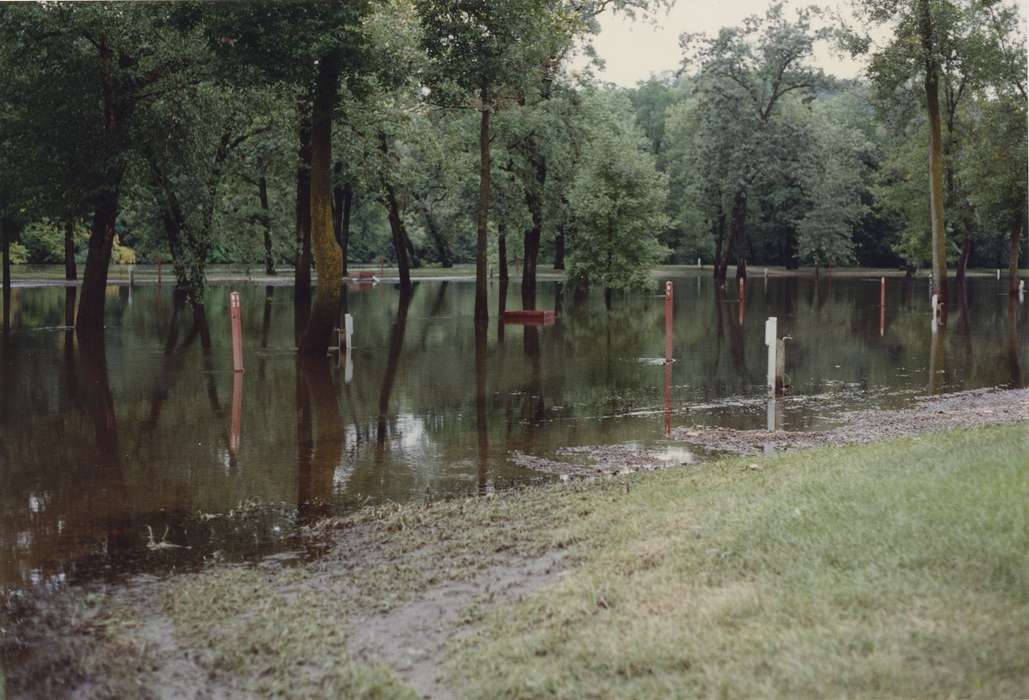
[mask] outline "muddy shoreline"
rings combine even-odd
[[[254,565],[211,564],[199,572],[136,577],[126,585],[96,583],[51,591],[11,592],[0,604],[0,665],[6,677],[7,697],[154,697],[223,698],[286,695],[314,697],[354,693],[356,688],[378,688],[385,697],[453,697],[440,675],[448,648],[491,608],[507,604],[559,579],[576,561],[576,542],[562,539],[554,530],[594,489],[626,493],[634,480],[609,477],[679,466],[681,462],[660,451],[625,445],[564,452],[560,461],[532,460],[535,468],[567,477],[557,484],[434,503],[370,507],[348,517],[328,518],[304,529],[302,538],[324,547],[325,554],[315,559],[278,553]],[[844,415],[839,426],[828,431],[792,433],[682,426],[672,438],[704,451],[745,455],[874,442],[927,433],[1029,421],[1029,389],[973,391],[918,400],[912,407],[898,410],[866,410]],[[297,646],[314,651],[315,659],[292,657]],[[566,513],[554,513],[556,489]],[[287,662],[303,666],[297,675]]]

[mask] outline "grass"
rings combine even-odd
[[[561,536],[583,542],[581,563],[557,585],[516,606],[493,610],[458,647],[450,667],[453,681],[467,697],[1029,697],[1029,430],[1023,425],[859,447],[802,452],[760,461],[758,470],[739,460],[639,477],[624,489],[605,488],[571,497],[582,501],[577,517],[565,523]]]

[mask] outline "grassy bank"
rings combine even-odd
[[[867,447],[802,452],[756,462],[727,461],[693,470],[669,471],[633,481],[627,494],[608,487],[582,497],[580,516],[566,523],[566,538],[583,541],[585,554],[578,566],[557,585],[515,607],[499,609],[486,616],[475,635],[465,641],[451,667],[455,679],[470,697],[1029,697],[1029,427],[1023,425],[904,440]]]
[[[492,697],[1029,697],[1029,424],[968,430],[859,447],[827,448],[758,459],[736,459],[591,483],[572,483],[491,497],[363,510],[353,517],[322,522],[309,535],[332,544],[329,552],[311,562],[212,568],[84,598],[77,611],[21,620],[27,631],[49,618],[52,654],[7,670],[11,695],[42,696],[83,684],[96,695],[180,695],[351,697]]]

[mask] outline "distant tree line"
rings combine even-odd
[[[663,0],[362,0],[344,3],[38,3],[0,5],[0,240],[4,262],[64,263],[68,278],[83,277],[77,327],[100,328],[110,262],[170,262],[182,294],[200,307],[208,263],[294,267],[298,301],[312,297],[311,268],[322,281],[347,276],[348,264],[386,261],[398,267],[402,286],[409,289],[411,267],[475,262],[479,297],[475,316],[484,320],[486,279],[491,271],[506,279],[513,258],[521,264],[523,307],[533,309],[539,265],[565,270],[575,285],[621,289],[643,283],[654,263],[706,260],[724,282],[730,263],[745,277],[748,264],[887,265],[955,264],[960,276],[969,264],[1017,264],[1026,203],[1025,46],[1015,8],[981,0],[905,0],[899,3],[857,2],[867,22],[889,25],[893,39],[881,48],[814,9],[773,4],[765,14],[710,36],[684,34],[680,69],[626,90],[599,83],[590,68],[573,70],[573,57],[587,52],[602,11],[652,16],[664,7]],[[319,284],[301,350],[322,355],[340,303],[339,284]],[[867,79],[842,82],[812,65],[815,45],[826,42],[872,57]]]

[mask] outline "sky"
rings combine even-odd
[[[598,74],[598,78],[628,87],[648,78],[653,73],[678,69],[681,54],[678,43],[678,36],[684,32],[716,33],[721,27],[739,24],[742,19],[750,15],[763,14],[769,5],[769,0],[679,0],[667,15],[662,12],[653,23],[643,19],[634,21],[622,16],[609,13],[601,18],[601,32],[595,41],[595,48],[606,63],[606,69]],[[863,69],[863,63],[846,57],[839,57],[827,45],[818,46],[814,63],[826,71],[843,78],[857,77]],[[849,16],[851,4],[849,0],[827,0],[818,4],[827,9]],[[1026,17],[1029,0],[1017,0],[1022,8],[1022,16]]]

